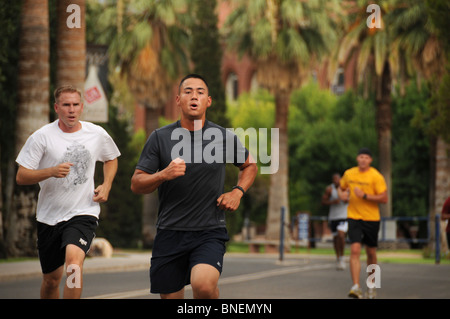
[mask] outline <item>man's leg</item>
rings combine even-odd
[[[376,251],[377,247],[372,247],[366,246],[367,261],[367,265],[376,264],[377,264],[377,260]],[[368,288],[367,292],[366,293],[366,298],[371,299],[377,298],[376,297],[376,288]],[[374,273],[372,272],[373,273],[368,273],[368,277],[369,276]]]
[[[341,231],[338,231],[337,233],[336,240],[337,252],[338,258],[343,256],[344,255],[345,243],[345,232]]]
[[[367,265],[376,264],[377,264],[377,257],[376,253],[377,247],[370,247],[366,246],[367,261]]]
[[[62,276],[64,268],[64,266],[60,266],[60,267],[53,271],[49,273],[45,274],[43,274],[43,280],[41,285],[40,294],[40,298],[43,299],[58,299],[59,297],[59,286]]]
[[[337,235],[333,235],[333,247],[335,251],[336,257],[336,258],[338,261],[340,256],[339,254],[338,239],[338,235],[336,234]]]
[[[160,294],[161,299],[184,299],[184,288],[182,288],[182,289],[176,292],[167,294]]]
[[[78,299],[81,297],[82,287],[82,269],[85,257],[85,253],[82,249],[75,245],[71,244],[66,246],[66,272],[67,276],[66,283],[64,287],[64,293],[63,297],[66,299]]]
[[[191,273],[191,284],[193,291],[193,295],[195,299],[218,299],[219,295],[218,282],[220,275],[219,271],[214,267],[208,264],[197,264],[192,268]]]
[[[359,286],[360,268],[361,268],[360,263],[360,261],[361,243],[356,242],[351,244],[350,261],[350,268],[351,278],[353,282],[353,284],[358,284]]]
[[[376,253],[378,242],[378,234],[379,230],[380,222],[366,222],[365,225],[365,236],[366,238],[365,242],[367,258],[367,265],[373,264],[377,264],[377,258]]]

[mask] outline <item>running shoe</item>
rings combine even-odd
[[[362,291],[358,284],[356,284],[352,286],[348,295],[349,297],[357,299],[361,299],[363,296]]]
[[[376,288],[368,288],[367,293],[366,291],[366,296],[364,296],[368,299],[375,299],[376,297]]]
[[[336,265],[337,270],[344,270],[346,267],[344,259],[344,257],[340,257],[338,261],[337,262],[337,267]]]

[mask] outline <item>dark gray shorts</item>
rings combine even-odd
[[[37,244],[38,248],[38,252],[43,274],[49,273],[64,265],[65,259],[65,247],[69,244],[73,244],[81,248],[86,253],[89,251],[92,241],[95,237],[95,231],[98,225],[98,220],[95,216],[83,215],[81,216],[76,216],[67,221],[61,222],[55,225],[48,225],[43,223],[37,222],[37,228],[38,240]]]
[[[150,279],[151,293],[167,294],[176,292],[180,290],[186,285],[190,284],[190,276],[192,267],[198,264],[208,264],[214,267],[221,273],[223,265],[223,259],[226,249],[225,244],[229,239],[226,228],[221,227],[209,230],[197,231],[178,231],[159,229],[155,238],[151,261],[150,274]]]

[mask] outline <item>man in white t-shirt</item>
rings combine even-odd
[[[97,125],[80,120],[83,109],[80,91],[72,86],[63,86],[55,90],[55,110],[59,119],[44,126],[30,136],[21,150],[16,160],[19,165],[16,180],[19,185],[29,185],[39,183],[40,189],[36,213],[38,236],[38,249],[43,275],[41,290],[41,298],[59,298],[59,286],[64,270],[64,263],[66,263],[68,276],[64,290],[64,298],[80,298],[82,288],[82,268],[85,257],[95,236],[100,210],[100,203],[107,201],[117,169],[120,152],[112,139],[104,129]],[[95,188],[94,181],[95,165],[97,161],[103,162],[103,183]]]

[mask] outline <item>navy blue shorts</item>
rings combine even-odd
[[[89,250],[92,242],[95,237],[95,231],[98,225],[98,220],[96,217],[87,215],[82,215],[80,216],[76,216],[67,221],[61,222],[55,225],[48,225],[43,223],[37,222],[38,246],[38,253],[41,265],[42,271],[44,274],[52,272],[61,266],[65,264],[65,247],[69,244],[73,244],[81,248],[86,254]]]
[[[167,294],[176,292],[180,290],[186,285],[190,284],[191,268],[198,264],[208,264],[214,267],[222,274],[223,259],[226,249],[225,244],[229,239],[226,228],[216,228],[216,229],[197,231],[179,231],[158,229],[152,252],[150,272],[150,288],[151,293]]]

